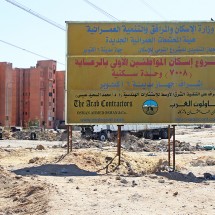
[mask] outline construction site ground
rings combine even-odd
[[[105,215],[110,214],[117,215],[128,214],[143,215],[147,214],[164,215],[168,214],[187,215],[202,215],[215,214],[215,150],[205,150],[204,145],[215,146],[215,127],[197,129],[193,126],[176,126],[176,171],[172,171],[168,164],[167,140],[147,140],[130,135],[122,137],[121,165],[118,165],[117,148],[117,141],[103,142],[96,140],[88,140],[82,139],[79,131],[73,131],[73,150],[67,155],[66,138],[57,139],[58,134],[50,134],[51,138],[34,140],[15,138],[13,134],[7,133],[0,142],[0,215],[20,214],[77,215]]]

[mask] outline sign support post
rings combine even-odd
[[[168,125],[168,165],[170,166],[171,165],[170,158],[171,158],[170,155],[170,149],[171,151],[170,146],[170,136],[171,138],[170,131],[170,125]]]
[[[175,129],[176,125],[173,125],[173,171],[175,171]]]
[[[118,163],[119,166],[121,162],[121,125],[118,125],[118,136],[117,141],[118,139],[117,149]]]

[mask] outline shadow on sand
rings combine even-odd
[[[202,177],[197,177],[191,172],[187,174],[185,174],[178,172],[157,172],[156,174],[157,176],[161,176],[167,178],[171,180],[181,181],[183,182],[187,182],[200,183],[206,180]]]
[[[32,175],[51,176],[64,176],[62,177],[69,176],[96,176],[97,174],[96,172],[92,172],[80,169],[76,165],[72,164],[67,165],[55,164],[45,164],[45,165],[30,167],[28,167],[12,171],[15,173],[15,174],[24,176],[28,175]]]

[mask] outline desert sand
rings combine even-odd
[[[196,129],[192,126],[176,126],[176,141],[188,144],[190,150],[178,150],[176,156],[176,172],[167,166],[168,153],[162,147],[167,144],[167,140],[156,140],[147,142],[144,138],[138,139],[131,136],[122,139],[122,147],[121,162],[118,166],[116,142],[104,144],[98,141],[88,141],[88,147],[81,147],[86,140],[82,140],[78,131],[73,131],[73,142],[80,147],[75,147],[68,155],[65,147],[66,141],[41,141],[19,140],[0,140],[0,215],[12,214],[85,215],[97,214],[105,215],[112,214],[116,215],[133,214],[137,215],[158,214],[202,215],[215,214],[215,150],[202,150],[205,145],[215,145],[215,127]],[[162,145],[159,150],[153,151],[136,150],[131,146],[136,144],[140,150],[143,146],[149,148],[149,144]],[[42,148],[36,147],[42,144]],[[130,148],[126,147],[130,143]]]

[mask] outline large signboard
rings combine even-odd
[[[67,41],[67,124],[98,124],[102,123],[106,124],[157,123],[215,123],[215,94],[214,90],[215,86],[214,82],[215,78],[215,59],[214,55],[215,49],[215,40],[214,23],[210,22],[200,23],[194,22],[174,23],[79,23],[67,22]]]

